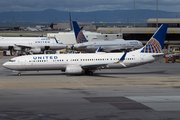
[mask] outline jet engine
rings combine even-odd
[[[33,48],[28,51],[35,53],[40,53],[41,52],[41,48]]]
[[[81,66],[77,65],[69,65],[71,66],[67,66],[65,71],[67,75],[68,74],[81,74],[83,70],[82,70]]]

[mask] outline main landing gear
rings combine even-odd
[[[21,76],[21,73],[19,71],[18,76]]]
[[[93,72],[89,70],[85,70],[85,74],[87,75],[91,75],[89,76],[93,75]]]

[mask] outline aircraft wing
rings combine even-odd
[[[80,66],[84,69],[89,69],[94,70],[103,68],[108,67],[108,63],[100,63],[96,64],[85,64]]]
[[[31,48],[33,47],[25,45],[13,44],[17,47],[26,48]]]
[[[96,64],[87,64],[81,65],[82,69],[89,69],[94,70],[104,68],[110,67],[107,65],[111,63],[98,63]],[[124,66],[125,68],[126,66],[123,62],[125,59],[127,52],[125,52],[122,57],[121,57],[119,61],[112,63],[115,64],[120,64]]]
[[[87,46],[85,45],[81,46],[77,47],[79,48],[87,48]]]
[[[83,44],[85,43],[81,44],[77,47],[80,48],[86,48],[93,45],[94,44]],[[78,45],[78,44],[77,43],[77,45]]]

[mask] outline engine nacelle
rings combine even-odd
[[[33,48],[28,51],[32,51],[34,53],[40,53],[41,52],[41,48]]]
[[[81,74],[83,70],[82,70],[81,66],[77,65],[71,65],[67,66],[65,71],[67,75],[68,74]]]

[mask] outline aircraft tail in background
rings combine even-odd
[[[88,42],[88,41],[85,37],[82,31],[76,21],[72,21],[73,25],[73,27],[76,39],[77,43],[81,43]]]

